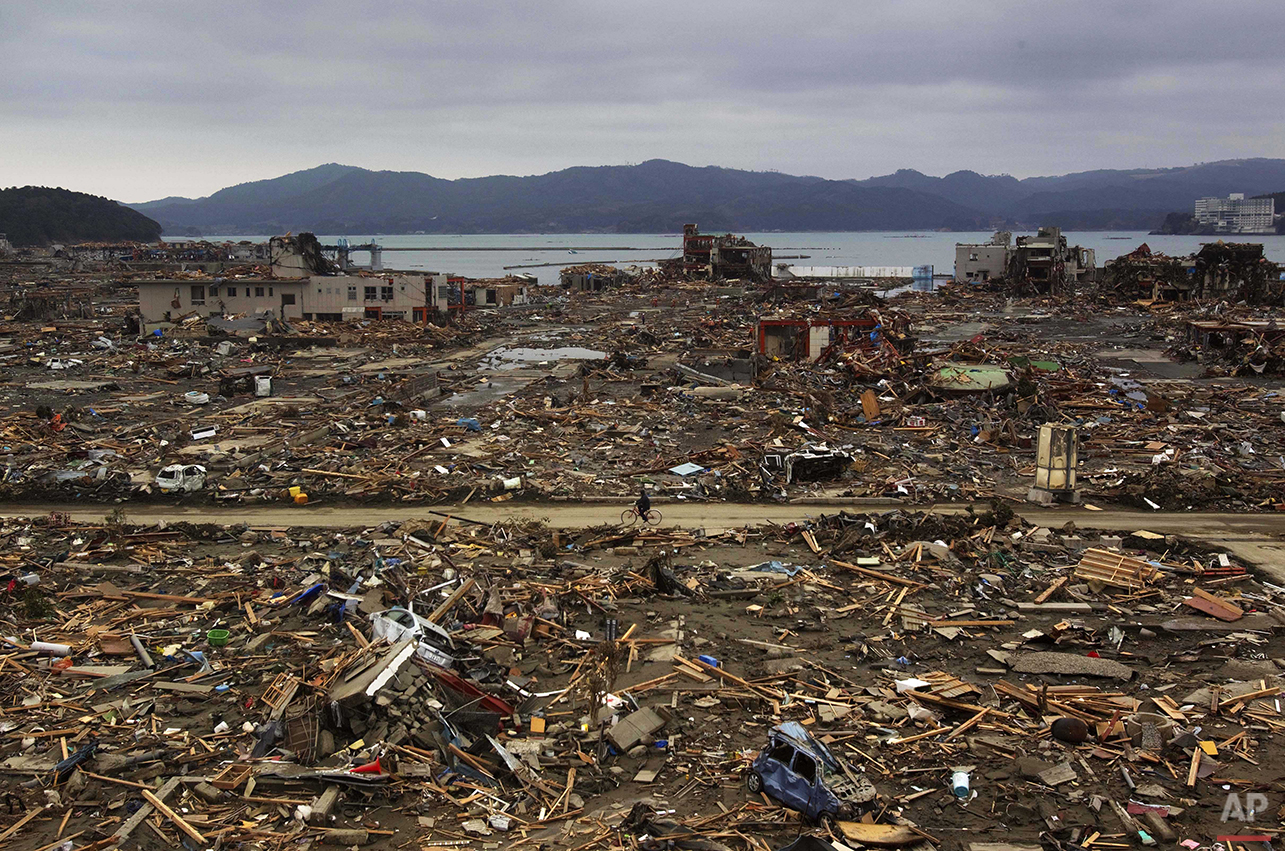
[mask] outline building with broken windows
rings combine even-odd
[[[321,275],[292,279],[273,279],[143,280],[137,282],[140,313],[145,323],[173,322],[190,315],[219,316],[235,314],[250,315],[269,315],[276,318],[324,321],[354,321],[366,319],[395,319],[423,323],[445,307],[436,296],[438,289],[448,285],[448,275],[386,273],[379,276]],[[499,304],[513,303],[509,297]],[[457,278],[456,291],[462,286]]]
[[[1281,304],[1282,293],[1279,267],[1265,258],[1263,245],[1254,243],[1226,243],[1220,241],[1204,245],[1194,258],[1194,277],[1191,298],[1210,298],[1252,304]]]
[[[439,276],[434,280],[429,299],[431,308],[438,311],[449,312],[527,304],[529,292],[528,288],[536,286],[536,279],[529,275],[514,275],[498,279],[471,279],[454,276]]]
[[[295,319],[303,318],[302,309],[308,279],[285,280],[257,279],[222,280],[216,278],[207,280],[175,279],[140,280],[136,282],[139,298],[139,311],[144,323],[151,324],[174,322],[193,315],[220,316],[231,314],[261,315],[268,314],[276,318]]]
[[[1071,246],[1059,227],[1040,227],[1035,235],[1017,237],[1015,246],[1010,253],[1006,278],[1010,285],[1040,295],[1059,295],[1075,285],[1096,280],[1096,260],[1094,250],[1077,246]]]
[[[563,268],[560,272],[560,285],[565,289],[575,292],[598,292],[616,287],[632,276],[623,270],[604,264],[591,263]]]
[[[759,246],[742,236],[700,234],[697,224],[684,224],[682,259],[665,262],[661,267],[687,278],[703,278],[709,280],[744,279],[756,281],[770,280],[772,265],[772,251],[770,247]]]
[[[522,304],[536,280],[530,275],[478,281],[435,273],[367,272],[363,274],[340,274],[346,263],[329,258],[335,247],[322,246],[313,234],[273,237],[266,245],[273,276],[261,278],[158,279],[137,281],[140,314],[144,323],[155,324],[174,322],[193,315],[208,316],[240,315],[336,322],[366,320],[393,319],[422,323],[451,311]]]

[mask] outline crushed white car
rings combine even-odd
[[[440,626],[402,607],[395,607],[370,615],[375,639],[382,639],[394,644],[409,638],[417,640],[417,656],[434,665],[447,670],[454,668],[456,648],[449,634]]]
[[[161,490],[167,492],[194,492],[203,488],[206,479],[207,471],[205,467],[200,465],[194,465],[173,464],[165,467],[157,473],[156,483]]]

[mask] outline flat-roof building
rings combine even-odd
[[[1008,266],[1012,234],[1006,231],[995,232],[989,242],[978,244],[956,243],[955,271],[954,280],[962,282],[982,282],[1005,277]]]
[[[1194,206],[1194,215],[1200,225],[1221,233],[1258,234],[1275,233],[1274,224],[1275,214],[1273,198],[1246,198],[1243,193],[1231,193],[1227,199],[1210,197],[1198,199]]]
[[[151,324],[174,321],[191,315],[218,316],[230,314],[270,315],[286,319],[301,319],[308,279],[283,280],[259,279],[212,279],[199,280],[156,279],[136,281],[139,297],[139,309],[143,322]]]

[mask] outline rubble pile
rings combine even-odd
[[[75,526],[59,516],[4,522],[0,722],[4,792],[11,805],[0,832],[22,830],[23,848],[175,845],[319,843],[400,847],[409,831],[423,847],[663,847],[779,848],[802,831],[820,839],[923,849],[986,840],[1070,849],[1094,835],[1121,844],[1170,843],[1218,831],[1228,787],[1247,793],[1271,782],[1278,743],[1285,588],[1257,578],[1219,547],[1141,530],[1120,534],[1033,526],[1004,513],[947,516],[894,510],[708,533],[658,529],[551,530],[543,526],[427,520],[341,530],[200,526],[135,526],[119,513],[100,526]]]

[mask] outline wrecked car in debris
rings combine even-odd
[[[440,668],[451,670],[455,664],[456,649],[453,641],[445,629],[405,608],[395,607],[370,615],[375,638],[395,644],[409,638],[416,640],[416,654],[425,661]]]
[[[205,467],[200,465],[194,465],[173,464],[165,467],[157,473],[156,484],[164,492],[194,492],[202,489],[206,479],[207,471]]]
[[[802,449],[784,456],[783,465],[787,484],[809,481],[818,481],[838,478],[853,463],[853,456],[847,452],[830,448],[823,444],[809,444]]]
[[[770,731],[768,744],[752,762],[747,778],[747,788],[753,793],[764,792],[813,821],[826,822],[854,819],[871,808],[877,793],[872,783],[863,775],[853,772],[797,722],[785,722]]]

